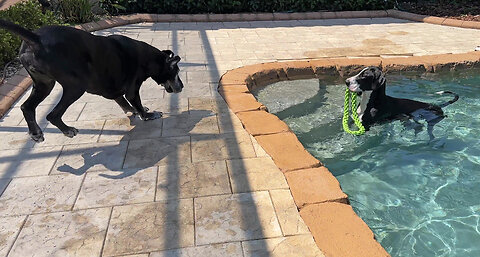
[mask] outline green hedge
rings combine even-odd
[[[60,19],[55,16],[52,12],[48,11],[42,13],[40,4],[35,0],[28,0],[16,4],[10,7],[6,10],[0,10],[0,19],[11,21],[16,23],[30,30],[33,30],[45,25],[54,24],[61,24]],[[9,61],[15,58],[18,53],[18,49],[21,43],[21,39],[17,36],[0,28],[0,67]]]
[[[155,0],[100,0],[100,5],[106,10],[113,14],[122,13],[157,13],[162,14],[166,13],[173,14],[214,13],[230,13],[253,12],[299,12],[322,11],[370,10],[378,10],[392,8],[396,0],[165,0],[161,1]]]

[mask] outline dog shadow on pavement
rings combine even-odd
[[[128,119],[121,119],[120,122],[128,122],[132,128],[127,132],[118,130],[103,130],[101,135],[122,135],[119,141],[103,143],[98,144],[93,147],[78,149],[72,149],[69,154],[67,149],[67,154],[74,155],[80,153],[81,158],[65,158],[65,160],[59,158],[58,165],[55,169],[60,172],[70,173],[79,176],[84,174],[88,171],[100,171],[100,176],[112,179],[119,179],[131,176],[141,170],[151,167],[161,165],[179,165],[187,161],[190,162],[190,138],[191,132],[202,119],[215,116],[212,112],[204,110],[194,110],[196,111],[184,112],[178,115],[169,115],[153,121],[143,121],[134,116],[129,116]],[[185,120],[178,117],[185,116]]]

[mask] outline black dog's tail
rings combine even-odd
[[[454,98],[451,100],[445,103],[438,105],[438,106],[442,108],[451,104],[455,102],[459,99],[459,97],[456,93],[449,91],[440,91],[435,93],[440,95],[443,94],[450,94],[454,95]]]
[[[0,19],[0,28],[3,28],[17,35],[28,44],[34,47],[39,48],[41,47],[41,42],[39,36],[31,31],[28,30],[14,23]]]

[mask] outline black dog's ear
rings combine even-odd
[[[170,50],[162,50],[162,52],[166,54],[168,59],[173,58],[174,57],[174,53]]]

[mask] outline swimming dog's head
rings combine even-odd
[[[360,94],[365,91],[372,91],[376,90],[385,85],[386,80],[381,69],[377,67],[372,66],[365,68],[356,75],[346,79],[346,84],[350,91]]]
[[[163,65],[160,65],[160,69],[156,71],[157,75],[152,75],[152,79],[156,81],[157,84],[164,86],[165,90],[169,93],[177,93],[181,92],[183,87],[183,83],[179,77],[179,70],[178,63],[181,59],[180,57],[175,55],[172,51],[168,50],[163,50],[162,53],[166,55],[166,59],[161,58],[161,62],[163,62]]]

